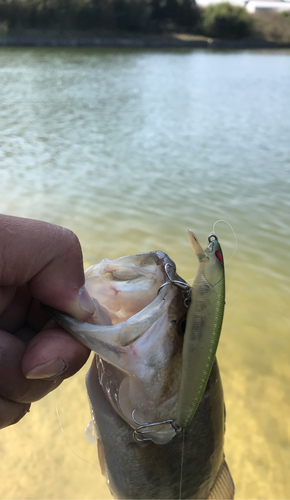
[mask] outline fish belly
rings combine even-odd
[[[99,382],[95,358],[86,378],[87,387],[93,420],[98,438],[99,455],[103,474],[106,476],[109,489],[114,497],[120,499],[146,499],[233,498],[234,488],[229,471],[224,461],[223,442],[224,444],[225,412],[222,386],[217,361],[214,362],[207,386],[197,410],[190,424],[182,433],[177,435],[168,443],[164,445],[159,445],[152,442],[137,443],[133,437],[133,429],[114,411],[106,397]]]

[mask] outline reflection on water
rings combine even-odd
[[[286,498],[290,496],[288,465],[290,460],[289,389],[290,381],[289,354],[289,306],[290,122],[290,51],[239,52],[57,49],[0,49],[1,106],[0,111],[1,140],[0,159],[0,212],[46,220],[70,227],[81,238],[86,264],[95,263],[105,257],[116,258],[122,255],[159,249],[168,253],[185,279],[193,278],[197,263],[187,242],[186,229],[192,227],[203,243],[218,218],[231,222],[238,238],[237,250],[227,266],[227,301],[224,325],[218,355],[223,381],[227,410],[226,457],[236,484],[236,498]],[[1,496],[7,498],[111,498],[99,470],[96,448],[86,443],[82,432],[89,419],[83,371],[32,408],[31,414],[15,427],[1,431]],[[220,223],[215,227],[228,261],[235,247],[235,237],[228,226]],[[63,433],[55,411],[56,404],[59,410]]]

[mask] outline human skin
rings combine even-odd
[[[76,373],[86,361],[90,351],[51,320],[41,308],[42,303],[66,312],[81,320],[86,321],[93,314],[94,306],[84,286],[84,272],[81,246],[75,234],[65,228],[40,221],[9,216],[0,215],[0,429],[19,421],[29,410],[31,403],[40,399],[60,385],[62,381]]]

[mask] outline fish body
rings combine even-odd
[[[182,432],[177,432],[174,423],[176,419],[181,378],[183,340],[188,309],[186,292],[189,288],[185,281],[177,275],[174,262],[163,252],[151,252],[144,254],[124,257],[113,261],[107,259],[86,271],[86,286],[95,303],[96,311],[90,323],[84,323],[58,311],[50,310],[52,317],[68,331],[96,353],[86,379],[93,424],[97,436],[100,464],[113,497],[126,499],[205,498],[233,498],[234,486],[224,458],[223,450],[225,415],[222,387],[217,362],[214,362],[201,400],[190,422]]]
[[[86,382],[90,403],[92,418],[97,434],[99,458],[103,475],[106,477],[108,486],[114,498],[123,499],[178,499],[233,498],[234,492],[234,486],[224,458],[223,446],[224,440],[225,412],[222,386],[217,362],[215,360],[206,389],[198,408],[188,427],[166,444],[161,445],[150,441],[139,443],[134,439],[132,429],[112,407],[101,386],[98,371],[100,359],[96,355],[86,378]]]

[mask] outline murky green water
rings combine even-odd
[[[161,249],[168,253],[185,279],[193,278],[197,263],[187,242],[186,229],[192,228],[204,244],[216,220],[225,219],[232,225],[237,236],[237,249],[227,266],[227,305],[222,337],[218,352],[227,408],[226,455],[236,486],[236,498],[290,498],[290,397],[289,241],[290,237],[290,51],[237,52],[55,49],[0,49],[1,104],[0,109],[0,212],[41,219],[68,226],[80,237],[87,265],[106,257],[115,258],[126,254]],[[83,382],[86,366],[82,372],[32,408],[30,415],[15,427],[0,431],[1,476],[0,496],[4,498],[59,499],[111,498],[98,467],[96,448],[85,441],[83,430],[90,417]],[[218,224],[215,229],[223,246],[225,257],[229,261],[235,247],[235,238],[229,226]],[[62,432],[55,409],[57,405],[63,428]]]

